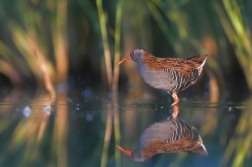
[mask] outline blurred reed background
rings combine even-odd
[[[233,89],[238,85],[247,90],[252,90],[251,74],[252,74],[251,59],[251,23],[249,19],[252,3],[248,1],[211,0],[203,2],[199,0],[190,1],[182,0],[172,0],[166,1],[156,0],[128,1],[93,1],[89,0],[59,1],[34,0],[14,1],[1,0],[1,6],[0,20],[1,24],[0,37],[0,55],[1,85],[11,84],[16,87],[25,87],[46,88],[54,96],[53,85],[60,89],[69,78],[85,77],[89,78],[94,86],[102,85],[103,90],[110,87],[117,88],[119,68],[113,65],[121,58],[126,56],[134,47],[143,47],[159,57],[187,57],[198,54],[208,53],[210,57],[207,63],[206,70],[209,78],[217,81],[219,89]],[[138,75],[134,72],[136,67],[130,63],[123,65],[119,84],[123,84],[129,79],[138,81]],[[119,2],[124,8],[117,7]],[[138,85],[142,86],[142,81]]]
[[[0,0],[0,95],[3,96],[14,90],[29,91],[36,94],[44,90],[48,91],[52,97],[56,97],[56,92],[79,91],[91,90],[95,93],[101,92],[104,98],[112,97],[111,103],[108,107],[108,115],[104,115],[103,119],[106,124],[102,156],[101,166],[106,166],[108,157],[109,144],[113,133],[116,144],[120,145],[120,125],[118,109],[118,87],[125,98],[134,101],[136,97],[140,99],[147,86],[140,78],[134,63],[126,63],[121,66],[121,73],[116,65],[120,58],[125,57],[134,47],[143,47],[158,57],[187,57],[199,54],[209,54],[203,74],[197,85],[184,92],[185,97],[193,91],[214,103],[227,100],[233,100],[242,101],[249,96],[252,89],[252,40],[251,36],[252,24],[250,20],[252,15],[252,1],[246,0],[140,0],[55,0],[26,0],[22,1],[12,0]],[[233,144],[233,139],[228,146],[228,150],[223,159],[223,164],[241,165],[246,155],[242,154],[243,158],[232,159],[231,153],[238,155],[239,151]],[[204,134],[216,120],[207,122],[200,131]],[[236,129],[235,133],[247,130],[240,121]],[[146,91],[153,97],[159,96],[160,92],[151,89]],[[132,119],[136,113],[132,111],[130,116],[125,113],[124,118],[127,125],[127,120]],[[56,120],[56,124],[67,124],[65,115],[62,120]],[[120,154],[116,149],[116,164],[120,163]],[[240,147],[245,149],[249,144],[240,142]],[[54,140],[65,134],[59,133],[54,136]],[[248,133],[246,140],[251,139],[251,133]],[[68,163],[60,159],[60,163]],[[136,125],[128,123],[133,128]],[[56,125],[55,130],[60,127]],[[112,129],[114,121],[114,131]]]
[[[250,19],[252,2],[248,1],[226,0],[207,0],[203,2],[199,0],[188,1],[184,0],[170,0],[164,1],[160,0],[120,1],[116,0],[112,1],[104,0],[97,1],[87,0],[74,0],[70,1],[64,0],[55,1],[43,0],[28,0],[20,2],[13,0],[1,0],[0,6],[1,10],[0,15],[0,57],[1,85],[11,85],[15,87],[28,88],[32,87],[36,89],[45,87],[51,94],[56,95],[52,85],[60,85],[76,79],[78,77],[91,79],[90,85],[105,90],[112,86],[116,90],[118,80],[119,68],[113,65],[121,58],[126,56],[134,47],[143,47],[159,57],[187,57],[198,54],[208,53],[210,57],[207,62],[207,79],[216,80],[217,90],[230,90],[234,91],[237,86],[246,91],[252,89],[251,72],[252,74],[251,57],[251,24]],[[144,87],[135,71],[136,67],[133,63],[123,64],[120,79],[120,84],[124,84],[129,79],[137,82],[137,87]]]

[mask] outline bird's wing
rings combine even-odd
[[[187,134],[191,139],[193,141],[198,141],[198,139],[199,135],[197,130],[196,128],[181,120],[177,119],[170,118],[170,119],[175,126],[175,128],[173,130],[172,135],[168,136],[170,137],[168,138],[163,142],[165,143],[174,142],[186,136]]]
[[[188,58],[185,59],[181,58],[170,58],[156,59],[158,65],[159,64],[163,67],[165,71],[169,71],[166,69],[172,69],[176,71],[180,72],[184,75],[187,76],[191,74],[192,70],[193,70],[200,67],[204,64],[207,57],[207,55],[202,55],[204,56],[195,56]]]

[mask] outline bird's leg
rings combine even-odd
[[[179,99],[176,93],[173,93],[172,96],[174,100],[174,104],[173,102],[171,106],[177,106],[179,102]]]
[[[173,112],[172,116],[175,120],[177,118],[179,111],[179,106],[173,106]]]

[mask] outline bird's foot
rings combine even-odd
[[[172,106],[178,106],[178,101],[175,101],[175,102],[170,105]]]
[[[178,103],[179,103],[179,99],[176,93],[173,93],[172,96],[174,99],[174,104],[173,102],[171,106],[173,106],[173,112],[172,116],[173,118],[177,118],[179,112],[179,108]]]
[[[176,93],[173,93],[172,96],[174,100],[174,104],[173,102],[171,106],[178,106],[179,100],[179,99]]]
[[[176,119],[179,113],[179,106],[177,105],[175,106],[173,106],[173,112],[172,116],[175,120]]]

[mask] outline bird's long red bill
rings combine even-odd
[[[127,57],[117,63],[117,65],[119,65],[123,63],[124,61],[131,60],[131,56],[129,54]]]
[[[133,153],[129,150],[127,150],[119,146],[117,146],[117,148],[129,156],[131,156],[131,153]]]

